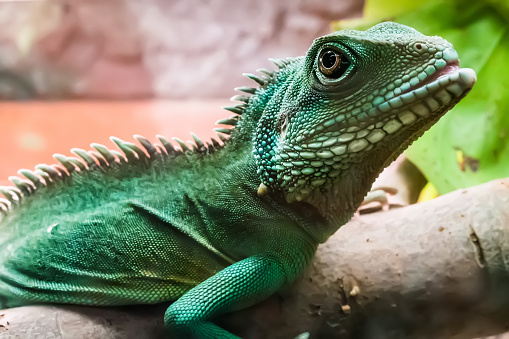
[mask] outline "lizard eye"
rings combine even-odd
[[[327,48],[322,51],[319,56],[318,64],[320,72],[327,78],[332,78],[336,79],[341,77],[350,66],[350,61],[339,52],[331,48]]]

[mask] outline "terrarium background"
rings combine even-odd
[[[61,0],[0,1],[0,98],[7,100],[26,100],[22,102],[0,102],[0,145],[0,183],[7,183],[6,178],[21,168],[31,168],[38,163],[53,163],[52,153],[69,154],[69,148],[76,147],[88,149],[91,142],[98,142],[110,146],[109,135],[131,140],[133,134],[141,134],[153,141],[156,134],[179,137],[187,141],[191,130],[204,139],[211,136],[214,122],[230,115],[219,107],[229,104],[228,98],[235,94],[233,87],[254,84],[242,76],[242,72],[252,72],[261,67],[273,67],[267,57],[283,57],[303,55],[314,38],[330,32],[330,22],[338,19],[361,16],[363,2],[358,0],[327,1],[323,0],[292,1],[250,0],[235,2],[230,1],[100,0]]]

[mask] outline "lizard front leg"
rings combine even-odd
[[[239,338],[211,322],[210,319],[221,314],[248,307],[267,298],[278,290],[286,282],[287,278],[283,268],[283,264],[277,259],[268,255],[256,255],[245,259],[229,266],[187,292],[168,308],[165,315],[165,325],[171,337],[216,338]]]

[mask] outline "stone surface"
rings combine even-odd
[[[19,79],[13,82],[26,82],[25,87],[33,89],[39,98],[143,98],[147,97],[188,98],[220,97],[233,95],[232,87],[249,84],[249,80],[242,78],[241,72],[252,72],[261,67],[271,67],[267,57],[282,57],[303,55],[314,38],[330,32],[330,21],[360,15],[363,3],[359,0],[326,1],[296,0],[287,1],[249,0],[238,2],[219,0],[205,2],[197,0],[176,1],[156,0],[60,0],[0,2],[0,69],[15,71]],[[0,98],[14,96],[4,89],[0,88]]]

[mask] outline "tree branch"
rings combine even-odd
[[[295,284],[263,303],[249,309],[227,315],[218,320],[220,324],[245,338],[291,338],[308,331],[311,338],[399,338],[403,337],[422,338],[436,337],[471,338],[503,332],[509,330],[509,178],[448,194],[431,201],[389,211],[358,216],[342,228],[325,244],[321,246],[311,267]],[[164,332],[162,320],[165,306],[139,306],[119,309],[70,306],[61,307],[45,306],[29,306],[0,311],[0,335],[35,337],[37,333],[54,333],[55,337],[122,338],[149,338],[162,337]]]

